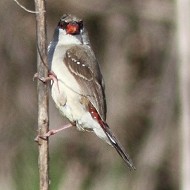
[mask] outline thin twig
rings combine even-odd
[[[37,28],[37,43],[38,59],[37,68],[39,76],[44,76],[45,78],[48,76],[47,57],[47,39],[46,26],[46,22],[45,11],[39,11],[42,10],[46,10],[46,4],[45,0],[35,0],[35,4],[36,12],[39,12],[39,14],[36,14]],[[48,103],[49,99],[48,94],[48,87],[47,83],[44,83],[39,80],[38,81],[37,87],[38,91],[38,135],[40,136],[44,136],[49,130],[49,108]],[[39,155],[38,160],[39,172],[40,190],[48,190],[49,188],[49,142],[48,138],[45,140],[39,138]]]
[[[20,3],[16,0],[14,0],[18,6],[19,6],[24,10],[27,12],[34,14],[40,14],[38,13],[42,11],[34,11],[30,10],[25,7]],[[43,12],[45,12],[44,10]]]
[[[46,68],[48,70],[49,70],[48,67],[48,65],[44,62],[43,57],[40,51],[39,46],[37,43],[37,49],[41,60],[43,64]]]

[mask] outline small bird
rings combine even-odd
[[[60,129],[48,132],[45,137],[47,137],[57,132],[69,127],[74,126],[79,130],[86,131],[92,131],[100,138],[115,148],[118,153],[131,169],[136,169],[129,156],[111,131],[110,128],[106,122],[106,109],[105,88],[103,79],[98,62],[91,47],[88,35],[82,19],[79,18],[70,14],[64,14],[61,18],[55,30],[53,38],[48,47],[48,59],[50,71],[49,77],[54,80],[51,83],[51,94],[56,106],[62,115],[66,117],[71,123]]]

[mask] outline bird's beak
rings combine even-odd
[[[76,23],[69,23],[66,27],[66,33],[69,34],[74,35],[79,34],[80,30],[79,29],[79,25]]]

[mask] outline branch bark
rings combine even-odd
[[[47,44],[46,23],[46,19],[45,15],[46,13],[46,9],[45,0],[35,0],[35,4],[36,12],[39,12],[36,14],[37,28],[37,45],[39,53],[37,59],[37,67],[38,75],[41,77],[47,77],[48,75],[48,68],[44,66],[47,65]],[[49,101],[48,92],[48,88],[47,84],[43,83],[39,80],[38,81],[37,87],[38,93],[38,134],[39,136],[44,134],[49,131],[49,110],[48,99]],[[48,163],[49,159],[49,143],[48,138],[46,142],[46,140],[39,139],[39,155],[38,160],[39,170],[40,190],[48,190],[49,188],[49,167]]]

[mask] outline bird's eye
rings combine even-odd
[[[83,27],[83,21],[79,21],[78,24],[80,29],[84,28]]]
[[[63,29],[65,29],[68,24],[68,23],[64,21],[60,21],[58,24],[58,28],[59,27]]]

